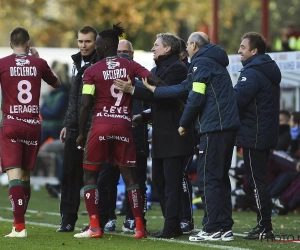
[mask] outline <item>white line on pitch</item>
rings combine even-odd
[[[246,248],[235,247],[233,246],[218,245],[214,245],[209,243],[205,244],[206,243],[196,242],[197,243],[187,241],[170,239],[160,239],[148,237],[147,240],[162,241],[168,242],[171,243],[178,243],[188,245],[192,245],[205,247],[218,249],[239,250],[250,250]],[[26,224],[31,225],[41,226],[46,227],[57,228],[58,226],[59,225],[55,225],[46,223],[42,223],[26,221]],[[104,234],[111,234],[128,237],[133,237],[133,235],[121,233],[122,234],[116,233],[111,233],[107,232]],[[9,222],[11,222],[12,224],[13,220],[11,219],[7,219],[0,217],[0,221]]]

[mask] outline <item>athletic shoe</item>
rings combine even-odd
[[[122,231],[125,232],[129,232],[134,233],[135,227],[135,221],[133,220],[125,220],[122,227]]]
[[[60,225],[62,226],[55,231],[57,232],[73,232],[74,230],[74,226],[70,225],[72,224],[69,224],[65,225]]]
[[[16,231],[15,227],[13,227],[12,232],[4,237],[18,237],[23,238],[27,237],[27,233],[26,229],[24,229],[21,231],[20,232]]]
[[[144,231],[138,230],[135,232],[135,238],[138,239],[147,238],[147,234],[145,230]]]
[[[188,221],[182,221],[181,223],[180,221],[180,226],[183,234],[192,234],[190,233],[194,232],[194,224],[192,222]]]
[[[100,229],[101,228],[97,228],[91,229],[89,227],[89,229],[83,232],[75,234],[74,237],[77,238],[102,238],[102,233]]]
[[[224,241],[232,241],[234,240],[234,236],[232,232],[232,230],[230,230],[223,232],[222,230],[221,233],[221,240]]]
[[[198,234],[191,236],[189,236],[189,240],[192,241],[217,241],[223,239],[221,238],[221,234],[220,230],[219,232],[211,232],[209,233],[204,231],[200,231]]]
[[[242,238],[245,239],[254,240],[258,239],[262,240],[263,239],[267,239],[274,240],[275,238],[274,234],[272,230],[273,229],[266,229],[265,227],[257,225],[257,226],[250,231],[247,235]]]
[[[117,224],[117,223],[116,219],[112,219],[114,220],[109,220],[106,224],[104,228],[104,231],[107,232],[114,232],[116,230]]]

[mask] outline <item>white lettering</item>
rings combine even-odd
[[[10,67],[10,76],[37,76],[37,71],[36,67],[32,66],[34,67],[29,66],[31,67]]]
[[[119,69],[109,70],[103,71],[103,74],[104,80],[111,80],[115,79],[126,78],[127,74],[126,72],[126,68],[123,68]]]
[[[35,113],[33,114],[39,113],[39,109],[38,105],[11,105],[10,108],[10,112],[11,114],[16,113]]]
[[[109,140],[113,139],[111,140],[116,140],[123,141],[129,143],[129,138],[121,136],[113,135],[109,135],[109,137],[108,135],[106,139]]]
[[[31,141],[20,139],[11,139],[11,142],[15,143],[18,142],[31,146],[37,146],[38,144],[38,142],[36,141]]]
[[[114,106],[109,107],[109,110],[108,107],[104,106],[103,109],[104,112],[111,113],[123,114],[127,114],[129,113],[128,111],[128,107],[126,106],[122,106],[118,107]]]

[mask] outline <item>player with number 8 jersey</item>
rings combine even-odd
[[[27,208],[31,192],[30,187],[30,172],[34,167],[36,158],[39,148],[41,132],[41,122],[39,118],[39,106],[41,83],[42,79],[54,88],[58,88],[61,83],[56,74],[52,72],[46,61],[40,58],[36,49],[30,47],[30,37],[28,31],[22,27],[17,27],[11,32],[10,39],[10,45],[14,53],[6,57],[0,59],[0,79],[2,94],[2,116],[0,136],[0,151],[2,172],[7,172],[9,183],[9,198],[12,205],[12,209],[14,217],[14,226],[12,232],[5,237],[26,237],[27,235],[24,216]],[[32,56],[28,55],[31,50]]]

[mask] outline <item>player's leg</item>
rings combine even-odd
[[[136,224],[136,233],[135,238],[146,238],[147,236],[144,225],[143,220],[143,203],[141,193],[139,186],[137,182],[136,173],[136,171],[134,167],[121,167],[120,170],[121,174],[126,186],[127,190],[128,197]]]
[[[7,176],[8,176],[9,186],[9,198],[12,208],[12,210],[14,218],[14,227],[13,231],[17,232],[21,232],[26,229],[25,228],[25,202],[23,188],[21,178],[22,180],[22,175],[23,171],[20,167],[18,168],[13,168],[6,170]],[[9,234],[5,237],[16,237]],[[25,237],[27,236],[22,236]]]
[[[22,184],[24,196],[24,214],[26,213],[28,206],[31,195],[30,177],[31,170],[24,170],[22,176]]]
[[[22,178],[21,178],[24,196],[24,214],[26,213],[28,205],[30,200],[31,194],[31,190],[30,181],[31,171],[34,169],[37,155],[40,147],[40,139],[41,135],[40,130],[28,130],[26,133],[26,141],[32,142],[31,144],[23,146],[22,161]]]
[[[84,197],[87,211],[89,216],[90,228],[87,230],[81,233],[75,234],[74,237],[79,238],[101,238],[102,236],[102,232],[100,226],[98,210],[98,206],[99,196],[98,191],[97,180],[99,175],[100,167],[99,165],[93,165],[83,164],[84,170]]]

